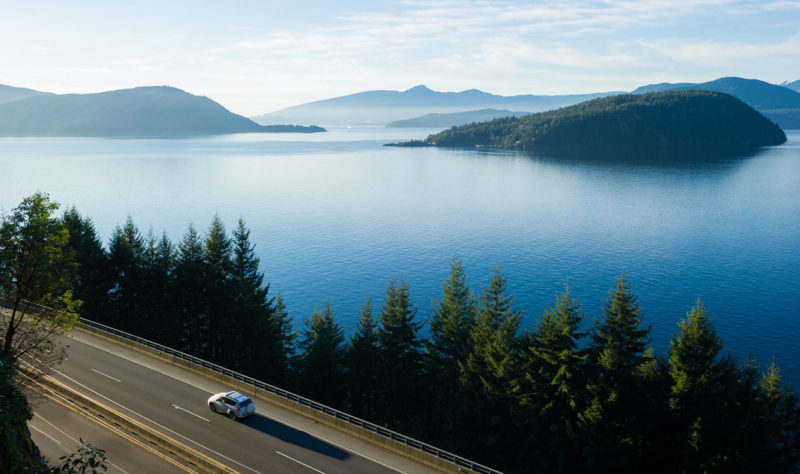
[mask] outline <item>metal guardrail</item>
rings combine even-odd
[[[81,318],[80,322],[86,325],[115,335],[178,358],[185,360],[260,389],[264,390],[277,396],[345,422],[433,456],[440,459],[480,474],[502,474],[501,472],[404,435],[301,396],[242,374],[163,345],[87,319]]]

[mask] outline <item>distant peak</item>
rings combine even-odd
[[[434,92],[426,86],[424,85],[418,85],[416,86],[411,88],[403,92],[406,93],[425,93]]]

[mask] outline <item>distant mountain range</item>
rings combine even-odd
[[[570,95],[532,95],[500,96],[473,89],[460,92],[438,92],[421,85],[404,91],[375,90],[298,105],[251,118],[258,123],[298,123],[302,124],[317,123],[325,125],[383,125],[400,120],[414,118],[431,113],[441,114],[474,111],[481,109],[502,109],[515,110],[529,113],[553,109],[617,93],[610,92]]]
[[[278,125],[262,126],[245,117],[232,113],[216,102],[206,97],[193,95],[169,86],[141,87],[90,94],[74,94],[54,95],[31,90],[4,86],[0,91],[2,97],[11,99],[0,104],[0,136],[102,136],[125,137],[167,137],[235,133],[264,132],[304,132],[325,131],[319,127],[303,127]]]
[[[784,129],[800,129],[800,92],[792,90],[791,86],[799,81],[782,86],[771,84],[764,81],[734,77],[727,77],[704,83],[681,83],[675,84],[663,83],[644,86],[632,91],[636,94],[672,90],[703,90],[726,93],[738,98],[758,111]]]
[[[273,125],[277,123],[345,125],[386,125],[394,127],[444,128],[506,116],[517,116],[565,107],[589,100],[623,93],[614,92],[568,95],[529,95],[501,96],[474,89],[458,92],[438,92],[421,85],[404,91],[374,90],[294,106],[249,119],[231,112],[207,97],[196,96],[172,87],[144,87],[91,94],[69,94],[59,95],[23,88],[0,85],[0,136],[184,136],[231,133],[264,132],[313,132],[325,130],[317,126]],[[694,89],[728,93],[740,99],[785,129],[800,129],[800,81],[776,85],[757,80],[727,77],[704,83],[666,83],[647,85],[634,90],[634,94],[661,91]]]
[[[791,89],[797,92],[800,92],[800,80],[795,80],[797,81],[789,82],[785,82],[780,85],[782,86]]]
[[[390,122],[386,126],[392,128],[447,128],[453,126],[476,122],[491,120],[497,118],[513,116],[517,117],[529,114],[531,112],[513,112],[508,110],[488,109],[482,109],[474,111],[449,113],[444,114],[440,113],[431,113],[415,118]]]
[[[619,94],[624,92],[607,92],[572,95],[532,95],[500,96],[473,89],[461,92],[438,92],[421,85],[404,91],[376,90],[302,104],[254,117],[255,121],[261,123],[280,122],[303,123],[320,123],[330,125],[386,125],[392,127],[424,127],[441,128],[492,119],[505,115],[518,115],[560,108],[596,98]],[[694,89],[728,93],[740,99],[786,129],[800,129],[800,93],[792,88],[800,89],[800,81],[776,85],[757,80],[734,77],[727,77],[704,83],[665,83],[643,86],[632,92],[636,94],[661,91]]]
[[[53,95],[50,93],[37,91],[32,89],[8,86],[0,84],[0,104],[35,96],[42,95]]]

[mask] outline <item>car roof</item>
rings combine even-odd
[[[251,399],[247,396],[235,391],[232,391],[224,395],[235,400],[238,402],[246,401]]]

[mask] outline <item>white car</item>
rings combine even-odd
[[[251,399],[245,395],[235,391],[214,394],[208,400],[208,404],[211,411],[225,414],[234,420],[246,417],[255,412],[255,407]]]

